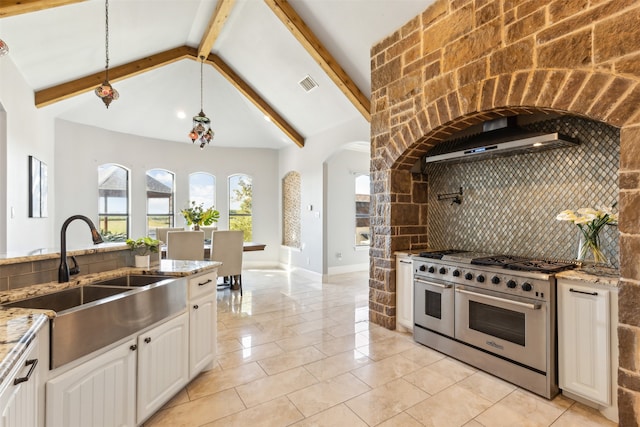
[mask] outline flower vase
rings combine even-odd
[[[135,267],[140,268],[149,268],[150,264],[150,255],[135,255]]]
[[[200,229],[200,225],[196,224],[194,224],[193,227],[193,231],[199,231]]]
[[[578,251],[578,260],[585,264],[608,264],[608,260],[602,251],[600,243],[599,233],[599,229],[596,230],[585,227],[580,229],[579,236],[580,237]]]

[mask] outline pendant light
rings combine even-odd
[[[101,98],[107,109],[111,102],[119,98],[119,94],[117,90],[113,88],[109,82],[108,76],[109,68],[109,17],[108,0],[105,0],[105,58],[106,56],[105,64],[105,80],[100,86],[95,89],[95,94],[100,98]]]
[[[205,56],[200,56],[201,61],[200,72],[200,82],[201,108],[200,113],[193,117],[193,127],[189,135],[189,136],[194,144],[197,140],[201,149],[202,149],[214,138],[214,133],[211,127],[211,121],[205,114],[203,111],[203,67]]]
[[[1,39],[0,40],[0,57],[8,54],[9,52],[9,48],[7,44]]]

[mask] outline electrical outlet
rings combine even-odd
[[[342,254],[341,252],[337,252],[336,254],[336,258],[339,260],[342,260]]]

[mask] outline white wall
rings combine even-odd
[[[306,270],[313,273],[323,275],[328,274],[327,255],[325,243],[328,234],[334,233],[327,230],[325,199],[326,188],[323,164],[330,156],[346,144],[359,141],[369,141],[369,123],[360,117],[306,139],[304,148],[293,147],[279,151],[279,185],[281,191],[281,182],[286,173],[290,171],[298,171],[301,175],[302,210],[301,221],[301,252],[287,247],[281,247],[279,258],[282,265],[289,268]],[[313,211],[308,210],[309,205],[313,205]]]
[[[98,219],[97,167],[105,163],[116,163],[130,169],[131,201],[131,237],[146,236],[146,171],[153,168],[167,169],[175,174],[176,193],[175,206],[175,222],[178,227],[184,225],[184,220],[178,210],[188,205],[188,175],[194,172],[207,172],[216,176],[216,207],[221,213],[221,218],[217,225],[221,229],[228,229],[228,211],[227,176],[242,173],[253,177],[253,240],[267,245],[264,252],[245,253],[245,266],[277,266],[279,242],[279,204],[278,151],[266,149],[242,149],[207,147],[203,151],[189,143],[177,143],[139,137],[58,120],[56,124],[56,209],[57,217],[55,225],[57,231],[65,219],[74,214],[88,215],[95,223]],[[72,224],[68,230],[68,247],[91,245],[87,226],[78,221],[78,225]]]
[[[28,218],[29,184],[28,156],[33,155],[48,165],[50,172],[54,164],[54,153],[53,123],[45,112],[35,107],[33,90],[23,78],[11,58],[11,54],[0,58],[0,103],[5,111],[4,130],[0,126],[0,159],[3,177],[0,181],[3,202],[0,214],[0,237],[4,234],[5,238],[0,244],[0,252],[27,251],[39,248],[52,248],[54,231],[53,226],[54,215],[52,208],[54,202],[53,195],[49,194],[49,218]],[[49,176],[49,186],[54,185],[54,178]]]
[[[326,161],[326,209],[327,224],[326,249],[328,274],[335,274],[368,269],[368,247],[355,247],[355,183],[356,173],[363,174],[369,174],[369,153],[344,149],[334,154]]]

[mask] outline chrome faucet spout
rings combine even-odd
[[[103,243],[103,239],[93,223],[89,218],[83,215],[73,215],[64,222],[61,228],[61,257],[58,278],[59,283],[69,282],[70,271],[67,263],[66,246],[66,231],[70,223],[76,219],[80,219],[87,223],[91,232],[93,243],[96,244]]]

